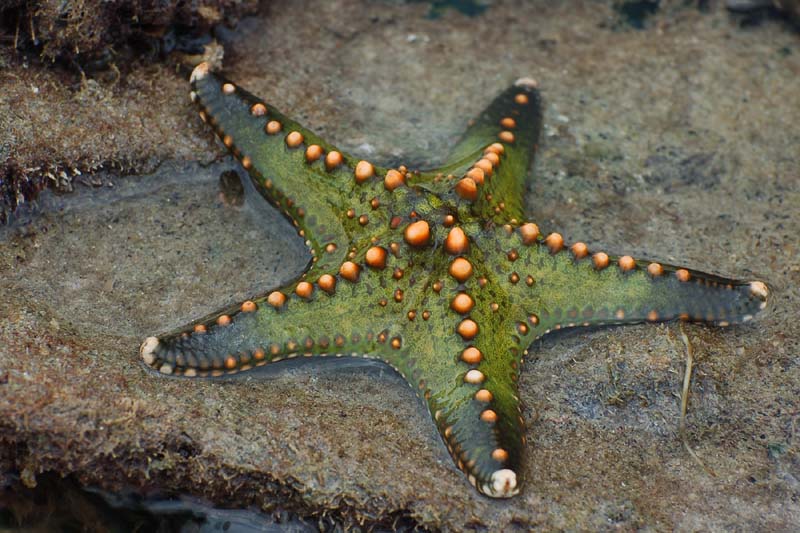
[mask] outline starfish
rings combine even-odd
[[[294,282],[143,342],[139,353],[146,364],[164,374],[189,378],[223,376],[296,357],[366,357],[382,360],[400,373],[425,403],[455,463],[479,492],[490,497],[510,497],[520,492],[520,473],[526,442],[518,388],[521,365],[533,341],[561,328],[683,319],[722,326],[749,320],[766,305],[769,292],[763,281],[742,282],[677,267],[589,250],[581,241],[567,246],[559,233],[542,234],[536,224],[522,219],[526,177],[535,153],[542,122],[540,95],[535,80],[521,79],[497,97],[471,124],[442,167],[431,171],[381,167],[339,151],[268,104],[215,73],[203,62],[192,71],[190,96],[201,116],[248,172],[258,191],[289,218],[310,250],[311,259],[304,273]]]

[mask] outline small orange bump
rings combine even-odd
[[[560,251],[564,245],[564,241],[562,236],[558,233],[552,233],[546,237],[545,242],[549,248],[552,253],[556,253]]]
[[[235,87],[233,84],[229,83],[224,83],[222,87],[222,90],[224,94],[229,95],[235,92]]]
[[[287,145],[291,148],[297,148],[303,143],[304,139],[303,135],[297,131],[291,131],[286,137],[285,141]]]
[[[231,317],[228,315],[223,314],[218,317],[217,321],[216,321],[218,325],[222,326],[226,326],[230,324],[231,324]]]
[[[252,161],[250,157],[246,156],[244,156],[241,160],[242,167],[248,170],[252,167]]]
[[[466,258],[459,257],[452,262],[449,268],[449,272],[452,277],[461,282],[465,281],[473,274],[473,268],[470,262]]]
[[[661,264],[655,262],[651,262],[647,267],[647,271],[651,276],[656,277],[663,276],[664,270]]]
[[[461,227],[453,227],[448,234],[445,241],[445,248],[450,254],[457,255],[464,253],[467,250],[469,243],[467,236]]]
[[[274,307],[278,308],[284,305],[286,300],[285,296],[282,292],[278,291],[273,291],[268,295],[267,302]]]
[[[359,216],[358,221],[360,225],[365,226],[369,221],[369,217],[365,214],[363,214]]]
[[[468,364],[477,364],[481,362],[482,358],[482,354],[476,347],[470,346],[463,351],[461,355],[461,360]]]
[[[483,411],[480,415],[481,420],[487,423],[493,423],[497,421],[497,416],[496,412],[490,409],[488,409]]]
[[[584,258],[588,256],[588,248],[586,244],[582,242],[576,242],[570,248],[573,254],[576,259],[580,259]]]
[[[422,312],[422,318],[427,321],[430,317],[431,315],[430,311],[426,310]]]
[[[492,401],[493,397],[492,393],[486,389],[481,389],[475,393],[475,399],[479,401],[484,403],[488,403]]]
[[[517,324],[517,328],[518,332],[522,335],[527,335],[527,334],[529,330],[527,324],[521,322]]]
[[[207,329],[205,325],[201,324],[198,324],[194,326],[194,333],[198,334],[202,334],[207,332]]]
[[[365,182],[370,178],[374,176],[375,172],[374,166],[370,162],[362,160],[358,162],[354,174],[356,182],[360,184]]]
[[[596,269],[601,270],[606,268],[609,264],[609,259],[608,255],[603,252],[597,252],[592,256],[592,260],[594,265]]]
[[[263,116],[267,114],[267,110],[266,106],[262,103],[255,103],[251,108],[251,114],[254,116]]]
[[[508,452],[502,448],[498,448],[493,451],[491,455],[493,459],[497,461],[502,463],[508,460],[509,456]]]
[[[485,379],[484,374],[478,370],[472,369],[467,372],[464,377],[465,382],[472,384],[481,384]]]
[[[533,325],[535,326],[539,324],[539,319],[537,315],[533,314],[528,317],[528,321]]]
[[[336,284],[336,278],[329,274],[323,274],[318,280],[318,284],[321,289],[326,292],[330,294],[334,292]]]
[[[415,310],[411,310],[407,312],[407,317],[409,321],[413,321],[416,317],[416,313],[417,314]]]
[[[249,300],[244,302],[243,302],[241,306],[241,311],[244,312],[252,312],[256,311],[257,307],[255,303],[255,302]]]
[[[405,183],[405,178],[403,174],[396,170],[392,169],[387,172],[387,173],[384,179],[384,186],[388,191],[392,191]]]
[[[323,154],[323,150],[321,146],[315,144],[311,144],[313,145],[308,146],[305,153],[305,157],[307,162],[311,163],[316,161],[321,158]],[[288,138],[287,143],[288,145]]]
[[[539,229],[537,225],[533,223],[525,223],[520,228],[520,232],[522,239],[523,243],[527,245],[531,244],[536,241],[539,235]]]
[[[505,150],[505,148],[502,144],[498,143],[493,143],[487,147],[484,151],[485,152],[490,152],[494,153],[499,156],[503,154]]]
[[[469,201],[475,201],[478,195],[476,182],[471,177],[465,177],[458,181],[455,187],[455,191],[458,196]]]
[[[373,246],[367,250],[365,259],[368,266],[377,269],[381,269],[385,268],[386,264],[386,259],[387,253],[385,249],[381,247]]]
[[[325,250],[327,253],[331,253],[335,251],[337,249],[337,245],[334,243],[328,243],[325,248]]]
[[[405,229],[404,234],[404,238],[407,243],[412,246],[423,246],[429,243],[430,237],[430,228],[427,222],[423,220],[419,220],[408,225]]]
[[[515,103],[519,105],[524,105],[528,104],[529,100],[527,95],[523,93],[518,93],[514,98]]]
[[[393,349],[397,349],[401,348],[402,344],[402,340],[398,337],[396,337],[391,340],[391,345]]]
[[[455,222],[455,217],[452,215],[446,215],[443,220],[443,225],[446,227],[451,227]]]
[[[490,178],[492,175],[494,167],[493,163],[487,158],[483,158],[474,164],[475,168],[482,170],[484,173],[486,178]]]
[[[686,282],[689,281],[690,277],[690,273],[685,269],[678,269],[675,273],[676,276],[678,280],[682,282]]]
[[[647,320],[653,322],[658,320],[659,316],[657,311],[653,310],[652,310],[648,313],[647,318]]]
[[[237,365],[237,361],[234,357],[229,355],[225,360],[224,365],[226,369],[230,370],[234,369]]]
[[[355,210],[351,208],[347,210],[346,215],[347,217],[351,219],[354,218],[355,214]]]
[[[313,286],[310,282],[302,281],[296,287],[295,292],[299,297],[304,298],[308,298],[312,295],[313,291]]]
[[[266,354],[265,353],[263,349],[259,348],[255,350],[253,354],[253,358],[256,360],[262,360],[264,359]]]
[[[514,134],[510,131],[504,130],[505,131],[501,131],[498,135],[498,138],[505,143],[510,144],[514,142],[515,138]]]
[[[516,122],[513,118],[509,117],[504,117],[506,118],[501,119],[500,124],[503,128],[508,129],[512,129],[516,128]]]
[[[517,272],[512,272],[511,276],[510,274],[509,277],[509,281],[513,284],[519,283],[520,277]]]
[[[345,161],[341,153],[337,151],[331,151],[326,155],[325,160],[325,165],[327,170],[330,171],[342,164]]]
[[[232,136],[228,135],[224,135],[223,140],[222,138],[223,145],[230,149],[233,145],[233,140]]]
[[[519,257],[519,253],[514,248],[507,253],[507,257],[509,261],[516,261]]]
[[[473,339],[478,333],[478,326],[476,322],[470,319],[465,319],[458,325],[457,329],[457,333],[463,338],[467,340]]]
[[[485,172],[480,168],[476,166],[469,170],[465,175],[470,178],[478,185],[484,184],[485,178]]]
[[[490,162],[493,166],[493,167],[497,167],[500,163],[500,159],[497,153],[490,151],[486,151],[484,154],[484,159]]]
[[[634,269],[636,265],[635,260],[630,256],[626,256],[619,257],[618,263],[621,270],[625,271],[629,271]]]
[[[279,121],[272,120],[267,123],[265,127],[266,133],[273,135],[279,133],[282,129],[282,125]]]
[[[442,290],[443,286],[442,282],[437,280],[432,284],[432,288],[434,292],[438,293]]]
[[[451,308],[456,312],[461,314],[465,314],[470,312],[474,306],[474,300],[466,293],[463,292],[456,295],[451,302]]]

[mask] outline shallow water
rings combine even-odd
[[[111,494],[97,490],[87,490],[71,479],[62,479],[53,474],[41,476],[37,488],[0,491],[0,531],[65,531],[127,532],[131,531],[154,532],[209,533],[222,531],[232,533],[302,533],[320,531],[319,525],[334,526],[323,521],[318,524],[302,521],[286,513],[277,512],[269,515],[253,510],[233,510],[216,508],[198,500],[187,497],[173,498],[143,497],[132,494]]]
[[[17,290],[25,291],[35,303],[53,312],[53,319],[90,335],[112,331],[120,335],[135,335],[144,330],[160,330],[181,325],[198,314],[197,304],[186,304],[188,294],[201,299],[213,288],[215,294],[227,294],[231,302],[290,281],[310,259],[300,239],[292,235],[291,226],[278,212],[253,203],[266,203],[257,195],[246,195],[247,200],[226,198],[224,181],[236,167],[229,161],[204,167],[194,164],[164,164],[153,175],[121,178],[106,177],[100,188],[82,187],[70,195],[42,194],[37,206],[18,214],[16,222],[0,230],[0,237],[7,240],[23,235],[30,241],[19,256],[15,270]],[[135,302],[130,295],[152,295]]]

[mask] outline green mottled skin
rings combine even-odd
[[[253,161],[249,172],[259,191],[289,216],[313,252],[313,262],[296,282],[280,289],[287,303],[278,309],[266,303],[266,294],[254,299],[258,311],[241,313],[236,305],[159,338],[156,348],[143,348],[143,356],[153,368],[176,375],[216,376],[299,355],[349,355],[379,358],[397,369],[426,403],[456,463],[480,491],[491,496],[515,495],[518,486],[492,487],[492,473],[506,469],[519,475],[525,444],[517,386],[522,359],[532,341],[553,330],[568,326],[642,322],[655,310],[660,321],[686,314],[691,320],[724,323],[746,320],[761,308],[767,295],[754,294],[749,284],[693,272],[690,282],[678,281],[674,267],[664,266],[663,276],[647,274],[647,262],[639,262],[633,271],[623,272],[613,256],[608,268],[596,269],[590,257],[578,259],[566,249],[553,254],[541,235],[525,245],[520,231],[526,177],[535,151],[542,120],[537,89],[524,85],[508,88],[474,121],[441,170],[407,174],[406,184],[388,192],[382,180],[388,169],[376,168],[376,176],[359,185],[353,177],[358,160],[344,153],[345,163],[328,172],[322,160],[306,163],[305,147],[319,143],[326,153],[335,148],[266,104],[267,116],[252,116],[250,107],[259,100],[237,87],[232,94],[223,94],[221,78],[211,73],[196,77],[192,85],[197,106],[221,138],[230,134],[234,156]],[[499,165],[481,187],[475,203],[458,197],[453,186],[493,142],[497,142],[502,117],[515,118],[514,142],[505,144]],[[449,229],[443,223],[445,215],[453,215],[470,240],[464,256],[473,265],[474,273],[462,284],[447,272],[454,257],[443,248]],[[431,238],[424,246],[411,246],[404,241],[404,229],[416,219],[429,222]],[[388,249],[385,269],[367,267],[364,257],[371,245]],[[474,298],[475,307],[464,316],[451,309],[450,302],[461,291]],[[473,340],[462,338],[455,328],[467,317],[478,323],[479,331]],[[349,259],[362,267],[357,282],[339,276],[340,265]],[[474,366],[459,359],[467,346],[476,346],[484,357]],[[324,274],[333,274],[337,282],[333,293],[324,292],[315,282]],[[300,131],[306,140],[299,148],[289,148],[284,140],[289,131]],[[294,294],[299,281],[314,282],[313,296],[306,299]],[[486,377],[483,384],[465,383],[465,373],[475,367]],[[272,119],[284,125],[280,133],[268,136],[263,127]],[[473,397],[483,387],[494,396],[487,404]],[[495,422],[481,420],[480,414],[487,408],[498,414]],[[232,323],[220,327],[215,321],[220,314],[229,314]],[[206,324],[207,334],[191,333],[196,324]],[[515,103],[515,95],[527,95],[528,104]],[[262,362],[253,358],[259,348],[267,354]],[[504,449],[508,456],[492,457],[493,450]],[[368,224],[358,223],[361,215],[368,216]],[[392,229],[391,218],[400,217]],[[325,251],[332,242],[336,250]]]

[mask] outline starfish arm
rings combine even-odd
[[[438,187],[451,187],[460,196],[474,202],[475,214],[499,222],[513,219],[522,220],[525,184],[537,147],[542,124],[541,98],[535,80],[521,79],[496,97],[484,111],[470,122],[470,126],[456,145],[442,167],[423,174],[422,178],[433,176],[453,176]]]
[[[405,183],[405,173],[381,168],[343,153],[275,108],[211,71],[204,62],[196,67],[191,76],[191,98],[197,107],[202,120],[212,126],[218,137],[249,173],[259,193],[283,212],[298,229],[314,257],[315,271],[324,272],[341,264],[348,249],[366,241],[376,234],[376,228],[388,227],[390,212],[384,207],[390,203],[392,191]]]
[[[394,329],[385,308],[370,295],[380,291],[382,273],[361,272],[355,262],[337,275],[323,275],[314,283],[300,281],[237,305],[230,306],[163,335],[146,339],[140,348],[140,355],[148,366],[165,374],[192,377],[214,377],[236,373],[270,363],[301,356],[353,356],[386,359],[386,353],[395,350],[392,333]],[[376,308],[366,312],[355,312],[352,302],[364,302],[363,308]]]
[[[464,317],[452,309],[430,302],[431,318],[413,321],[405,330],[403,337],[404,350],[387,356],[387,361],[398,369],[425,403],[457,467],[465,473],[470,483],[481,493],[494,498],[507,498],[519,493],[521,481],[518,477],[524,452],[524,429],[518,393],[519,350],[509,335],[493,335],[491,319],[483,321],[483,329],[473,337],[458,330]],[[478,304],[468,320],[479,320],[491,311],[478,309]],[[446,283],[441,293],[433,299],[447,302],[450,289]]]
[[[529,336],[538,336],[563,327],[666,321],[678,318],[724,326],[747,321],[766,306],[769,290],[763,282],[734,280],[684,268],[647,261],[637,261],[629,256],[615,257],[601,252],[590,253],[582,242],[565,249],[560,235],[552,234],[544,238],[538,234],[533,238],[530,223],[512,231],[510,227],[498,230],[506,234],[498,242],[506,257],[500,269],[516,302],[528,312]]]

